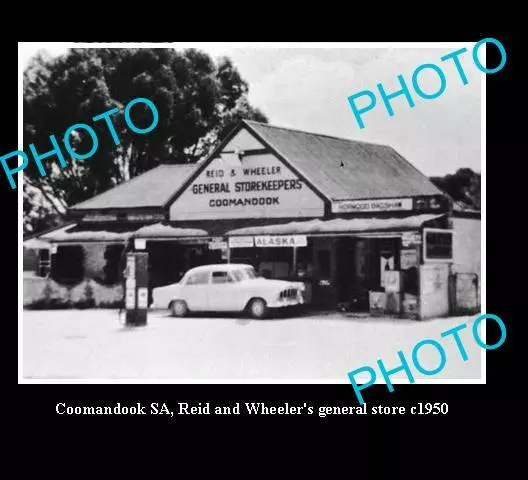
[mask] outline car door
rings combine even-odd
[[[236,293],[236,284],[229,271],[220,269],[212,270],[211,281],[208,291],[208,310],[213,311],[233,311],[237,310]]]
[[[182,297],[186,302],[190,311],[204,311],[208,309],[207,297],[208,293],[210,275],[210,271],[205,270],[203,271],[193,272],[188,276],[182,289],[183,291]]]

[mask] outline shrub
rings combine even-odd
[[[25,308],[31,310],[69,309],[72,308],[72,304],[69,300],[65,300],[60,298],[41,298],[26,306]]]
[[[122,299],[118,300],[117,300],[105,302],[100,302],[98,306],[99,308],[106,309],[115,309],[124,308],[124,302]]]
[[[94,293],[93,288],[89,282],[86,282],[84,293],[84,298],[81,299],[73,304],[74,308],[83,309],[94,308],[96,305],[94,297]]]

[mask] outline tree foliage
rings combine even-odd
[[[481,206],[481,175],[468,168],[457,169],[456,174],[449,174],[442,177],[430,177],[431,181],[439,188],[448,194],[463,207],[480,210]]]
[[[89,198],[162,163],[192,163],[207,155],[213,145],[242,118],[268,122],[266,116],[247,101],[248,85],[229,58],[221,58],[215,61],[206,53],[193,49],[182,51],[164,48],[146,48],[118,49],[72,49],[65,55],[53,59],[37,54],[24,73],[24,151],[28,152],[32,143],[41,155],[53,149],[48,135],[54,134],[61,147],[64,133],[72,124],[85,123],[93,127],[98,136],[99,146],[95,155],[84,161],[68,158],[66,149],[61,148],[69,165],[61,170],[56,156],[43,160],[48,175],[42,178],[32,160],[25,171],[24,206],[26,232],[51,225],[69,206]],[[157,106],[160,121],[155,129],[144,136],[130,131],[124,119],[123,110],[126,104],[136,97],[147,97]],[[92,146],[92,139],[84,129],[73,131],[70,143],[77,152],[86,153]],[[120,141],[119,146],[115,144],[104,120],[94,122],[91,118],[116,107],[121,111],[111,117]],[[130,113],[138,127],[151,125],[151,111],[139,104]]]

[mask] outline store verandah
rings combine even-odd
[[[404,217],[381,218],[377,217],[318,219],[260,226],[243,227],[226,232],[229,245],[235,245],[228,253],[231,260],[254,264],[262,275],[305,282],[311,305],[315,308],[332,309],[336,308],[352,311],[371,311],[373,296],[391,289],[396,295],[389,295],[389,311],[396,313],[403,311],[405,299],[410,310],[418,304],[419,284],[418,272],[421,261],[421,248],[422,228],[427,227],[448,228],[448,220],[445,214],[424,214]],[[292,247],[258,247],[273,237],[291,237],[294,241]],[[236,248],[242,241],[254,242],[254,247]]]
[[[263,277],[303,281],[307,288],[307,300],[311,307],[327,309],[340,308],[355,311],[368,311],[372,309],[372,292],[385,292],[387,279],[398,283],[401,295],[393,295],[394,311],[403,311],[406,298],[409,305],[418,303],[419,285],[418,273],[421,256],[421,229],[426,226],[444,228],[448,227],[446,215],[424,214],[401,217],[377,217],[292,220],[273,221],[272,219],[205,222],[174,222],[170,224],[159,223],[148,225],[98,225],[74,224],[42,236],[41,239],[53,245],[51,259],[52,278],[66,276],[69,283],[80,281],[79,275],[95,279],[104,285],[117,282],[120,277],[124,255],[128,250],[146,250],[149,254],[149,289],[177,282],[188,269],[203,264],[231,262],[252,264]],[[397,272],[392,277],[384,271]],[[85,252],[76,256],[74,250]]]

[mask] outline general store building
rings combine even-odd
[[[201,264],[224,262],[250,263],[265,277],[301,280],[307,285],[306,298],[312,308],[335,309],[424,317],[449,314],[456,295],[478,306],[480,274],[480,213],[460,209],[423,174],[391,147],[315,134],[243,120],[203,162],[191,165],[162,165],[112,189],[74,206],[69,211],[69,223],[28,242],[48,242],[49,252],[39,247],[40,264],[50,267],[53,280],[91,278],[100,291],[113,288],[119,297],[119,261],[125,249],[146,249],[149,254],[151,288],[176,282],[188,269]],[[464,287],[450,281],[456,273],[469,279]]]

